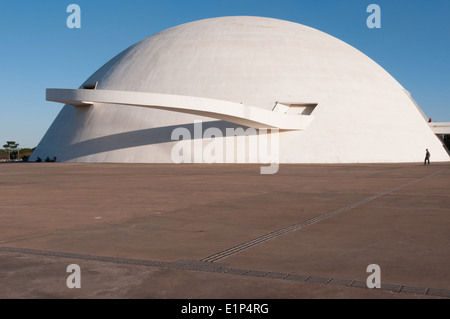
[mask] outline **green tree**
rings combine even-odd
[[[9,159],[11,159],[11,152],[14,154],[18,147],[20,145],[14,141],[7,141],[6,144],[3,145],[4,149],[8,152],[9,156]]]

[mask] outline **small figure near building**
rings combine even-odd
[[[424,165],[429,165],[430,163],[430,156],[431,156],[429,151],[430,150],[426,149],[426,153],[424,163]]]

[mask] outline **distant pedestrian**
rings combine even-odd
[[[424,165],[429,165],[430,163],[430,156],[431,156],[429,151],[430,150],[426,149],[425,159],[424,161]]]

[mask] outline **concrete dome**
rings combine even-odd
[[[128,48],[103,66],[81,85],[98,82],[97,90],[143,92],[214,99],[248,105],[269,111],[290,113],[301,112],[312,119],[306,129],[279,131],[279,162],[285,163],[423,162],[426,147],[430,150],[434,161],[448,161],[449,157],[441,142],[430,128],[422,112],[402,86],[381,67],[368,57],[353,47],[325,33],[303,25],[276,19],[256,17],[223,17],[197,21],[174,27],[156,34]],[[37,157],[56,156],[59,161],[104,162],[172,162],[171,151],[177,141],[171,141],[171,134],[176,127],[185,127],[192,132],[194,119],[203,121],[203,128],[217,127],[223,130],[237,125],[216,118],[142,107],[95,103],[88,107],[74,107],[66,104],[32,155],[32,160]]]

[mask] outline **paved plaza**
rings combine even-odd
[[[148,164],[8,163],[1,163],[0,168],[0,298],[76,298],[227,299],[269,298],[274,299],[333,299],[337,298],[394,299],[450,298],[450,163],[432,163],[428,166],[418,163],[399,164],[281,165],[276,175],[260,175],[260,165],[206,164],[202,165]],[[80,268],[81,288],[68,289],[67,284],[67,266],[76,263]],[[366,282],[371,273],[366,271],[368,266],[374,264],[380,267],[381,288],[368,289]]]

